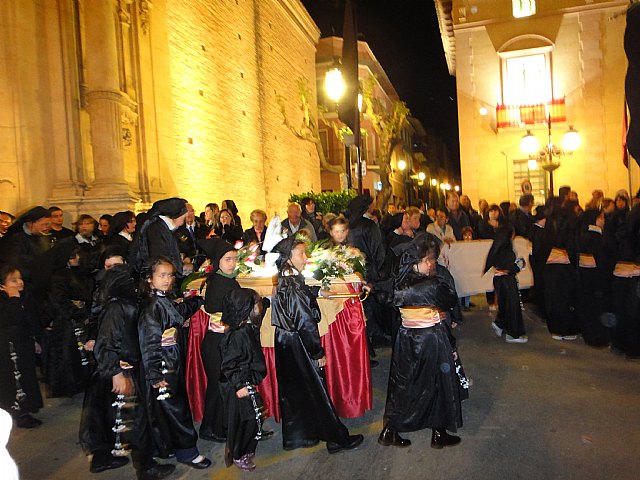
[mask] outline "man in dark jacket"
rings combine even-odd
[[[534,203],[534,197],[530,194],[525,194],[520,197],[518,209],[510,215],[510,221],[514,228],[516,236],[521,236],[526,238],[530,238],[532,228],[534,221],[531,211]]]

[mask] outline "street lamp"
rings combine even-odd
[[[338,104],[342,98],[346,90],[346,85],[344,81],[342,73],[339,67],[339,64],[336,60],[333,67],[328,70],[325,75],[325,88],[327,95],[334,103]]]
[[[408,183],[407,170],[406,172],[407,167],[407,163],[405,160],[401,159],[402,160],[398,160],[397,165],[398,169],[402,172],[402,178],[404,189],[405,197],[405,201],[408,207],[409,205],[409,194]]]
[[[552,197],[554,190],[553,179],[553,172],[560,167],[560,158],[564,155],[570,155],[580,146],[580,137],[577,131],[571,125],[563,136],[562,143],[562,148],[557,146],[552,142],[551,119],[551,115],[549,115],[547,121],[548,133],[547,140],[547,144],[540,148],[538,140],[528,129],[522,139],[520,145],[521,150],[530,157],[528,164],[529,169],[532,170],[537,167],[537,161],[540,161],[542,168],[549,173],[549,193]]]

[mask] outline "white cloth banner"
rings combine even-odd
[[[493,290],[493,268],[483,275],[484,267],[488,253],[492,244],[492,240],[475,240],[473,241],[463,241],[452,243],[449,247],[444,243],[439,260],[439,263],[448,268],[454,278],[459,298]],[[516,258],[521,257],[525,259],[526,267],[516,275],[520,289],[533,287],[533,276],[529,260],[529,256],[531,252],[531,243],[523,237],[516,237],[513,242]]]

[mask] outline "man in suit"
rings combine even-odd
[[[186,204],[187,212],[184,224],[179,227],[174,231],[174,235],[178,242],[180,252],[186,258],[190,259],[194,265],[194,268],[198,268],[202,261],[197,261],[196,257],[200,252],[197,242],[200,239],[206,238],[208,231],[195,217],[195,211],[192,205],[188,203]]]
[[[307,232],[309,237],[312,242],[316,242],[317,239],[314,227],[306,220],[302,216],[302,211],[301,206],[297,203],[289,203],[287,210],[287,219],[281,222],[283,232],[286,232],[290,236],[303,229]]]

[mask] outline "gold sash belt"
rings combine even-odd
[[[636,276],[640,276],[640,265],[635,264],[631,262],[617,262],[614,270],[613,275],[617,277],[627,278],[631,278]]]
[[[563,249],[553,247],[551,251],[547,260],[546,264],[570,264],[570,262],[567,251]]]
[[[399,309],[402,320],[402,326],[406,328],[424,328],[431,327],[441,322],[440,315],[437,309],[429,307],[405,307]]]
[[[162,347],[166,347],[176,345],[176,330],[175,326],[163,331],[162,335],[161,344]]]
[[[597,266],[594,256],[590,254],[586,254],[580,253],[579,256],[579,267],[586,268],[596,268]]]
[[[209,314],[209,324],[208,329],[215,333],[225,333],[225,329],[224,324],[221,323],[222,313],[220,312],[214,312],[213,314]]]

